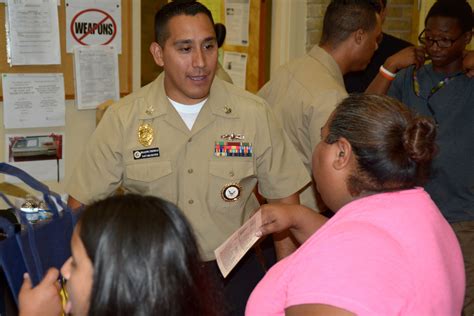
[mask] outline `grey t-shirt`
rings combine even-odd
[[[403,70],[398,73],[387,94],[396,98],[420,114],[427,116],[434,117],[438,123],[437,140],[439,151],[433,162],[431,178],[425,187],[442,212],[449,222],[470,221],[474,220],[474,158],[474,98],[474,81],[463,74],[446,74],[433,72],[432,64],[428,64],[420,68],[417,72],[417,76],[420,88],[420,97],[415,94],[413,84],[413,66]],[[429,97],[431,89],[448,76],[455,76],[445,85]],[[431,107],[431,112],[428,103]]]

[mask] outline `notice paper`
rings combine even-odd
[[[227,30],[226,39],[226,45],[233,45],[248,46],[249,42],[249,16],[250,0],[225,0],[225,25]]]
[[[76,97],[76,102],[78,109],[95,109],[100,104],[108,100],[119,100],[120,96],[119,85],[119,80],[118,57],[116,50],[112,47],[108,46],[85,46],[81,47],[76,47],[74,51],[74,66]]]
[[[8,0],[6,8],[7,24],[7,44],[8,60],[11,65],[40,65],[61,64],[61,58],[57,0]]]
[[[52,74],[4,74],[2,76],[2,80],[4,103],[4,124],[5,128],[29,128],[40,127],[65,126],[65,103],[64,80],[62,73]]]
[[[260,238],[255,236],[262,224],[261,210],[259,211],[251,217],[246,223],[235,232],[220,246],[214,251],[219,269],[224,277],[226,277],[246,253],[255,243]]]
[[[244,53],[224,51],[223,63],[223,67],[228,74],[231,78],[234,84],[239,87],[245,89],[246,87],[246,75],[247,61],[248,55]]]

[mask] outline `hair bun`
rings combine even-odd
[[[416,162],[428,162],[433,158],[437,151],[437,147],[435,143],[436,133],[436,126],[431,119],[423,117],[415,117],[407,127],[404,132],[403,139],[403,145],[410,158]]]

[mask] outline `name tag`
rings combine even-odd
[[[149,158],[158,157],[160,156],[160,152],[158,147],[154,148],[153,148],[138,150],[134,150],[133,152],[133,156],[134,160],[146,159]]]

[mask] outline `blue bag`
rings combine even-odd
[[[53,216],[48,220],[34,225],[29,222],[23,212],[19,212],[20,216],[20,221],[24,228],[20,233],[14,233],[8,222],[0,218],[0,228],[6,233],[7,239],[0,241],[0,263],[8,283],[17,304],[18,294],[22,284],[24,272],[28,272],[34,286],[39,283],[49,268],[53,267],[60,268],[71,255],[70,244],[71,237],[78,213],[73,214],[71,210],[61,199],[60,195],[49,190],[49,188],[22,170],[6,163],[0,163],[0,173],[17,177],[32,188],[42,193],[44,200]],[[0,197],[11,207],[16,208],[4,194],[0,193]]]
[[[5,235],[6,239],[0,241],[0,265],[3,271],[5,278],[10,289],[11,290],[16,303],[18,304],[17,297],[23,281],[23,274],[27,271],[22,255],[20,248],[16,240],[13,224],[3,217],[0,217],[0,230],[2,230]]]

